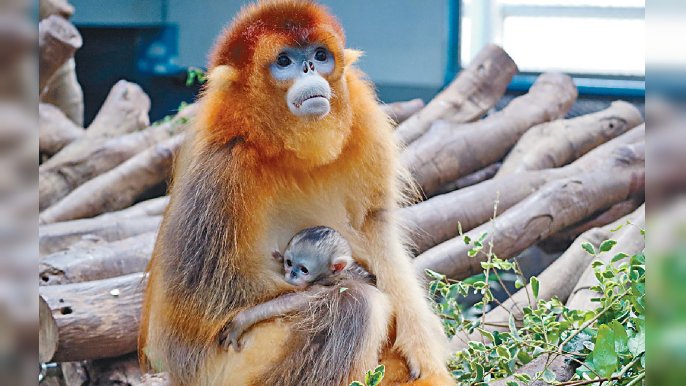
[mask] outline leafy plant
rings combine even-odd
[[[190,87],[196,84],[204,84],[207,79],[206,73],[202,69],[195,67],[189,67],[187,70],[186,87]]]
[[[365,378],[364,383],[357,381],[353,381],[349,386],[376,386],[380,385],[385,373],[385,369],[384,365],[378,365],[375,369],[367,371]]]
[[[488,330],[485,314],[490,306],[498,303],[492,292],[493,283],[498,283],[505,289],[502,278],[504,274],[516,275],[516,288],[524,288],[527,282],[516,260],[510,261],[498,258],[493,252],[492,240],[487,242],[488,234],[483,234],[475,241],[464,235],[464,242],[472,247],[468,255],[485,257],[482,267],[483,275],[463,281],[453,281],[436,272],[426,271],[432,279],[429,290],[435,302],[435,310],[442,319],[448,337],[464,340],[466,348],[453,354],[447,365],[458,384],[471,385],[485,385],[495,380],[511,377],[517,380],[506,383],[512,386],[540,381],[560,385],[580,385],[593,384],[633,386],[645,378],[645,257],[642,252],[631,257],[624,253],[616,253],[607,265],[597,260],[591,263],[599,283],[590,289],[604,295],[591,300],[597,305],[593,311],[570,310],[558,298],[538,299],[540,283],[536,277],[531,277],[526,288],[529,304],[517,314],[524,315],[517,320],[512,312],[506,325],[499,326],[501,331]],[[552,359],[561,357],[577,369],[570,381],[558,382],[550,367]],[[518,372],[518,368],[543,355],[548,356],[544,368],[532,376]],[[616,240],[605,240],[597,249],[589,243],[584,243],[581,248],[594,256],[609,253],[616,244]],[[481,300],[468,309],[462,309],[457,301],[471,293],[481,295]],[[476,331],[481,340],[470,340],[469,335]]]

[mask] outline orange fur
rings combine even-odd
[[[369,309],[360,310],[376,320],[386,320],[391,312],[395,316],[393,344],[383,351],[381,345],[369,347],[369,342],[383,342],[388,333],[382,323],[370,323],[364,335],[370,338],[354,360],[346,365],[345,380],[360,378],[368,365],[390,355],[417,365],[423,377],[414,384],[452,384],[444,365],[446,343],[438,319],[432,314],[406,252],[394,213],[401,198],[396,145],[389,121],[376,102],[376,94],[361,72],[350,65],[358,55],[344,50],[345,40],[342,28],[326,9],[310,1],[273,0],[246,7],[220,37],[211,56],[209,81],[200,100],[201,108],[197,122],[175,166],[171,197],[150,263],[139,345],[144,363],[148,361],[158,370],[169,371],[175,383],[187,385],[228,385],[259,384],[266,374],[283,374],[282,380],[297,376],[278,366],[287,355],[297,355],[285,348],[288,342],[302,342],[282,320],[258,324],[244,335],[245,349],[239,353],[221,351],[216,340],[220,331],[237,312],[292,290],[282,279],[281,268],[270,255],[274,249],[282,250],[293,235],[303,228],[322,224],[336,229],[352,244],[353,257],[377,276],[379,295],[369,297]],[[335,57],[335,68],[326,78],[333,92],[330,113],[321,119],[299,118],[290,113],[284,101],[290,82],[278,82],[270,76],[268,66],[284,46],[323,43]],[[388,375],[399,382],[408,381],[407,366],[399,366]]]

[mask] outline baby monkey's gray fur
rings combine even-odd
[[[285,280],[290,284],[303,288],[312,285],[326,286],[335,284],[343,278],[363,280],[374,285],[376,278],[352,259],[352,251],[350,245],[340,233],[331,228],[323,226],[317,226],[301,230],[289,241],[283,254],[274,250],[273,257],[283,263]],[[220,335],[221,345],[225,349],[232,345],[236,351],[240,350],[240,338],[244,332],[255,324],[272,318],[307,309],[316,289],[285,294],[266,302],[240,312],[227,326]]]

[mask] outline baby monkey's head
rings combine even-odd
[[[342,271],[352,264],[352,252],[349,244],[340,233],[330,227],[318,226],[305,229],[297,233],[289,242],[283,254],[277,251],[273,252],[273,256],[284,264],[285,280],[295,286],[304,287]]]

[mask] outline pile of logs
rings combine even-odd
[[[589,272],[589,258],[578,245],[585,240],[596,245],[608,237],[619,239],[617,249],[630,254],[643,248],[643,238],[633,234],[635,227],[624,227],[619,234],[609,234],[615,222],[643,223],[645,156],[645,128],[641,114],[632,104],[618,100],[602,111],[570,119],[563,118],[577,99],[577,91],[569,75],[544,72],[526,94],[516,97],[500,111],[493,111],[518,68],[500,46],[488,45],[452,83],[425,106],[420,100],[382,105],[395,122],[397,139],[405,145],[401,160],[417,182],[423,196],[419,202],[400,209],[400,217],[409,230],[418,274],[428,268],[459,280],[481,272],[479,257],[471,257],[458,229],[473,239],[487,231],[499,258],[513,258],[532,246],[545,242],[565,252],[540,275],[540,298],[557,297],[575,308],[587,308],[595,294],[588,290],[594,278]],[[40,362],[59,362],[66,385],[105,384],[148,385],[165,383],[164,376],[142,377],[138,369],[135,352],[145,270],[168,197],[160,197],[138,202],[143,193],[167,181],[174,156],[197,109],[190,104],[170,120],[150,126],[148,115],[150,100],[139,86],[122,80],[114,86],[94,121],[84,129],[82,93],[74,75],[73,53],[81,44],[80,36],[67,19],[72,11],[59,0],[41,2],[40,43],[40,148],[42,160],[40,167]],[[527,299],[521,290],[485,317],[496,325]],[[559,381],[566,381],[570,375],[560,362]],[[522,371],[536,371],[536,360]],[[460,349],[463,343],[456,340],[453,348]]]

